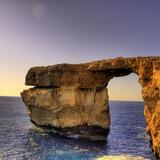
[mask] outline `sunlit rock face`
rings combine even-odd
[[[142,96],[144,100],[145,107],[144,112],[147,124],[147,132],[151,138],[151,146],[157,158],[160,158],[160,57],[143,57],[123,58],[119,58],[97,61],[81,64],[61,64],[44,67],[35,67],[30,69],[26,77],[26,85],[36,86],[33,88],[22,92],[22,98],[28,109],[30,117],[33,123],[49,130],[54,133],[57,133],[68,136],[75,136],[97,140],[104,140],[108,136],[110,125],[110,119],[108,103],[107,83],[114,77],[119,77],[134,73],[139,76],[139,81],[142,87]]]
[[[109,114],[109,108],[107,107],[108,101],[107,88],[96,90],[98,89],[83,89],[79,89],[68,87],[62,87],[60,88],[35,88],[27,90],[22,93],[23,100],[27,106],[31,119],[34,123],[47,129],[52,132],[55,132],[63,135],[70,136],[76,136],[94,140],[105,140],[109,132],[110,121]]]

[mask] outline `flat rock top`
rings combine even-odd
[[[105,87],[110,79],[117,76],[124,76],[133,73],[139,74],[139,71],[144,68],[145,69],[149,71],[148,69],[152,69],[154,64],[158,64],[158,67],[160,67],[160,57],[137,57],[129,58],[117,57],[119,58],[111,59],[106,59],[98,61],[88,62],[90,63],[72,64],[59,64],[50,66],[42,67],[34,67],[29,70],[27,74],[25,84],[28,85],[39,87],[51,87],[72,86],[76,88],[90,88]]]

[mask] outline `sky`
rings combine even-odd
[[[110,58],[113,58],[121,56],[125,57],[140,56],[160,56],[160,0],[0,0],[0,83],[0,96],[19,96],[21,91],[27,87],[24,84],[25,76],[29,68],[36,66],[50,65],[60,63],[77,63]],[[137,82],[138,80],[137,76],[133,74],[129,76],[120,78],[114,78],[109,84],[110,99],[114,99],[141,100],[140,92],[141,88]]]

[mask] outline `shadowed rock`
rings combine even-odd
[[[53,132],[57,132],[63,135],[72,136],[76,135],[77,136],[89,139],[100,140],[105,140],[109,132],[110,124],[110,117],[109,113],[107,83],[114,77],[119,77],[134,73],[139,76],[139,81],[142,87],[142,96],[144,100],[145,107],[144,112],[147,124],[146,132],[150,135],[151,139],[152,148],[157,158],[160,158],[160,57],[143,57],[123,58],[119,58],[97,61],[81,64],[61,64],[44,67],[32,67],[27,74],[25,83],[27,85],[36,86],[33,88],[22,92],[22,98],[28,109],[32,121],[37,125],[44,127]]]

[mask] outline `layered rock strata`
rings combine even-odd
[[[54,133],[57,133],[68,136],[76,136],[96,140],[105,140],[109,132],[110,120],[109,116],[109,111],[107,106],[108,100],[107,90],[106,88],[98,90],[93,88],[93,89],[84,88],[80,89],[69,87],[61,87],[57,88],[53,87],[47,88],[36,87],[25,91],[22,93],[22,97],[28,109],[30,116],[31,120],[36,124],[45,128]]]
[[[27,85],[36,86],[33,88],[22,92],[22,98],[27,107],[32,122],[54,133],[57,133],[68,136],[76,136],[96,140],[104,140],[108,136],[110,125],[110,118],[108,100],[107,83],[114,77],[119,77],[134,73],[139,76],[139,82],[142,87],[142,96],[144,100],[145,107],[144,108],[144,113],[147,125],[147,132],[151,138],[151,146],[157,158],[160,158],[160,57],[141,57],[125,58],[119,57],[119,58],[97,61],[81,64],[61,64],[44,67],[32,67],[27,74],[25,83]]]

